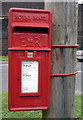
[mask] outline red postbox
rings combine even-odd
[[[49,108],[50,98],[50,62],[51,42],[51,21],[52,23],[51,16],[51,12],[47,10],[41,10],[27,9],[13,8],[9,10],[9,12],[8,39],[8,54],[9,58],[8,63],[9,63],[8,70],[9,74],[8,72],[8,106],[9,110],[13,111],[34,110],[40,110],[47,109]]]

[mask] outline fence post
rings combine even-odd
[[[46,2],[46,0],[45,1],[45,9],[51,10],[53,19],[52,22],[52,44],[51,63],[51,83],[50,90],[51,88],[50,95],[50,108],[47,110],[43,110],[42,114],[43,118],[73,118],[74,116],[74,102],[75,86],[75,82],[76,64],[76,53],[77,35],[77,25],[78,9],[78,5],[76,1],[68,2],[67,0],[64,2]],[[57,78],[56,74],[58,74],[62,76],[58,76]],[[58,45],[65,45],[63,46],[56,46]],[[62,73],[67,73],[66,75]],[[69,46],[64,46],[67,45]],[[56,75],[53,75],[54,74]]]

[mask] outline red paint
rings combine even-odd
[[[79,72],[75,71],[77,72],[69,73],[57,74],[52,74],[50,75],[56,77],[65,76],[69,76],[77,74]]]
[[[26,46],[26,50],[39,50],[46,51],[50,51],[52,49],[50,48],[40,47],[42,48],[37,47],[33,48],[35,47],[29,47],[27,48]],[[8,50],[25,50],[25,47],[11,47],[13,48],[8,48]]]
[[[23,9],[11,8],[9,12],[9,16],[8,35],[8,58],[9,56],[8,65],[8,107],[10,111],[15,111],[34,110],[44,110],[49,108],[50,100],[50,61],[51,43],[51,32],[52,22],[51,17],[52,19],[51,12],[47,10],[37,10],[27,9]],[[22,93],[21,90],[22,78],[21,74],[22,70],[22,66],[21,65],[23,60],[30,61],[38,61],[39,64],[38,68],[38,92],[36,93]],[[34,56],[31,58],[27,57],[28,53],[28,51],[33,51]]]
[[[51,45],[51,47],[78,47],[80,45]]]

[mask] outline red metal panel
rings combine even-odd
[[[12,51],[12,56],[9,57],[12,57],[10,62],[11,74],[9,74],[10,78],[9,81],[10,79],[9,83],[11,87],[10,89],[9,87],[9,94],[10,92],[9,98],[9,102],[11,98],[11,105],[13,106],[9,107],[10,111],[12,108],[23,107],[24,109],[24,106],[26,111],[26,109],[29,110],[33,109],[31,110],[37,109],[34,107],[40,107],[40,105],[42,110],[45,106],[45,108],[47,107],[48,109],[49,105],[49,97],[50,85],[50,81],[49,74],[50,76],[50,71],[49,69],[45,69],[45,68],[49,68],[49,64],[48,57],[49,59],[49,54],[46,53],[48,52],[41,52],[43,51],[39,52],[39,50],[36,54],[36,58],[35,56],[36,60],[38,58],[40,58],[40,64],[39,68],[40,66],[39,73],[39,89],[40,93],[39,96],[37,96],[33,94],[31,95],[27,93],[28,94],[24,94],[28,97],[25,98],[24,96],[20,96],[20,91],[19,91],[21,86],[20,85],[21,79],[18,80],[19,77],[20,79],[20,67],[21,67],[19,63],[20,63],[19,58],[22,57],[23,57],[23,59],[27,60],[28,58],[26,59],[25,55],[25,51]],[[27,108],[30,107],[32,108]],[[9,52],[11,52],[10,50]],[[33,96],[35,97],[32,97]]]
[[[12,47],[33,47],[38,48],[36,47],[41,48],[39,47],[43,48],[41,47],[47,47],[48,49],[48,35],[44,33],[26,33],[22,32],[24,33],[20,32],[22,33],[14,33],[12,37]]]
[[[49,108],[50,100],[50,59],[51,41],[51,12],[46,10],[19,9],[13,8],[14,9],[10,9],[9,14],[8,36],[8,43],[9,41],[8,48],[9,63],[8,70],[8,107],[10,111],[15,111],[34,110],[40,110],[47,109]],[[22,61],[38,61],[38,92],[24,93],[21,92],[22,82]],[[33,57],[29,58],[28,56],[28,52],[31,51],[33,52]]]

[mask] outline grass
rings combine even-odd
[[[8,110],[7,105],[8,107],[7,96],[7,92],[3,92],[2,99],[2,118],[41,118],[42,116],[42,112],[40,111],[16,111],[12,112]]]
[[[8,106],[7,97],[7,92],[3,92],[2,99],[2,118],[42,118],[42,111],[18,111],[10,112],[7,107]],[[76,95],[75,98],[75,104],[74,111],[75,109],[74,117],[77,118],[81,118],[81,96],[80,95]],[[1,109],[0,112],[1,114]]]
[[[81,114],[82,109],[81,108],[81,104],[82,100],[81,102],[81,96],[80,95],[76,95],[75,98],[75,102],[74,106],[75,104],[74,110],[74,114],[75,118],[81,118],[82,117]]]
[[[8,60],[8,56],[0,56],[0,61],[7,61]]]
[[[1,106],[2,102],[1,96],[2,94],[0,92],[0,120],[1,120],[2,116],[2,110],[1,112],[2,108],[2,104]]]

